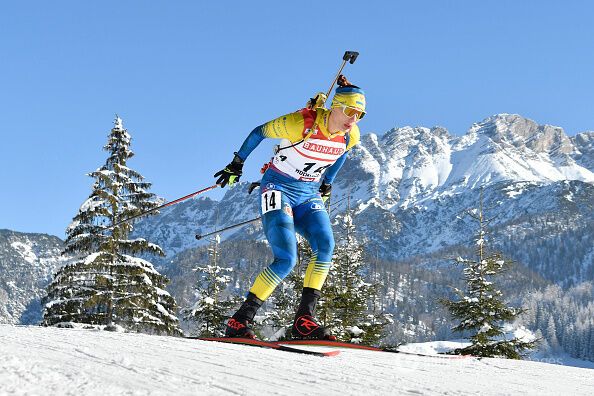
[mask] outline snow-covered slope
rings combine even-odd
[[[41,309],[40,300],[45,294],[45,288],[54,272],[63,262],[60,253],[62,246],[62,242],[59,238],[44,234],[21,233],[8,230],[0,230],[0,323],[27,324],[37,323],[40,318]]]
[[[467,358],[446,360],[438,358],[344,349],[337,357],[322,358],[238,345],[222,344],[178,338],[81,330],[0,325],[0,394],[89,395],[260,395],[265,394],[288,395],[322,394],[327,395],[357,395],[440,394],[475,395],[529,394],[548,395],[589,395],[594,387],[593,370],[527,361]]]

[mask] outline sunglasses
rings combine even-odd
[[[356,116],[357,119],[362,119],[366,113],[363,111],[359,109],[352,107],[344,105],[340,105],[344,114],[348,117],[350,118],[351,117]]]

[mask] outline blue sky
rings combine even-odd
[[[153,183],[153,191],[169,201],[214,183],[211,175],[226,165],[247,134],[258,124],[301,107],[313,93],[327,90],[345,50],[357,50],[361,54],[355,65],[348,65],[344,74],[367,91],[368,114],[360,125],[362,132],[382,133],[395,126],[443,126],[456,135],[464,134],[471,124],[497,113],[517,113],[541,123],[562,126],[569,135],[594,129],[594,43],[593,4],[587,1],[433,1],[226,2],[221,4],[193,1],[155,2],[138,1],[100,2],[60,1],[7,2],[0,7],[0,177],[0,228],[53,234],[63,238],[66,226],[89,194],[93,180],[84,175],[102,165],[107,155],[102,149],[117,112],[132,136],[136,157],[128,163]],[[244,180],[257,180],[259,167],[270,157],[272,142],[264,142],[246,162]],[[209,195],[219,199],[221,190]]]

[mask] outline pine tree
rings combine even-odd
[[[465,259],[461,257],[456,258],[456,263],[464,265],[464,279],[466,283],[466,293],[456,288],[459,300],[442,300],[443,304],[449,309],[452,316],[461,322],[451,330],[458,332],[470,332],[471,346],[454,350],[454,354],[467,354],[486,357],[503,357],[517,359],[522,357],[521,352],[535,347],[535,341],[527,342],[517,338],[505,339],[502,324],[513,321],[523,310],[506,306],[503,301],[502,292],[496,288],[492,281],[494,277],[503,272],[511,263],[505,260],[499,252],[487,253],[487,226],[492,219],[485,219],[483,209],[483,194],[482,189],[480,195],[479,209],[467,212],[478,224],[478,232],[475,238],[476,250],[476,259]]]
[[[594,331],[594,282],[583,282],[565,290],[558,285],[548,285],[544,290],[536,290],[524,296],[523,305],[531,307],[535,314],[527,313],[521,316],[520,323],[537,332],[537,338],[541,340],[539,347],[540,351],[553,353],[566,352],[572,357],[594,361],[594,346],[591,335]]]
[[[130,150],[131,138],[118,116],[103,149],[109,154],[104,165],[88,175],[95,180],[90,196],[82,205],[66,231],[67,237],[62,254],[72,257],[70,262],[58,271],[48,288],[48,294],[44,301],[44,325],[53,325],[63,322],[71,322],[105,326],[109,329],[120,326],[127,330],[151,333],[179,335],[178,319],[173,313],[175,309],[175,301],[165,289],[168,279],[156,271],[150,262],[137,256],[150,254],[165,255],[160,247],[141,238],[130,239],[129,235],[133,228],[131,222],[113,226],[122,220],[159,206],[155,195],[147,191],[151,185],[137,172],[127,166],[127,162],[135,154]]]
[[[220,236],[216,235],[212,240],[208,249],[209,259],[209,263],[204,266],[199,266],[195,270],[201,272],[196,289],[196,301],[192,306],[185,309],[181,312],[185,315],[185,319],[194,321],[196,325],[194,332],[197,335],[203,337],[222,337],[225,333],[225,324],[231,313],[237,308],[241,301],[237,296],[224,296],[224,293],[232,278],[229,274],[233,271],[233,268],[225,268],[220,266]]]
[[[379,282],[370,283],[365,280],[365,274],[370,269],[363,257],[363,246],[357,239],[350,208],[343,216],[337,216],[338,237],[333,259],[333,266],[324,286],[323,293],[318,310],[318,317],[324,325],[330,327],[337,339],[348,342],[374,344],[381,338],[383,330],[390,320],[389,316],[379,311],[377,301],[380,286]]]

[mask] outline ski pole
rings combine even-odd
[[[329,96],[344,67],[345,66],[347,61],[351,64],[353,64],[357,58],[359,54],[358,52],[352,51],[345,51],[344,55],[343,56],[343,62],[326,95],[326,101]]]
[[[249,220],[233,225],[226,227],[222,229],[205,234],[202,235],[196,234],[195,237],[198,241],[199,240],[205,237],[212,236],[210,235],[216,234],[244,225],[254,222],[261,219],[261,215],[259,217]]]
[[[208,187],[185,196],[169,202],[157,207],[141,213],[123,220],[119,221],[113,225],[109,227],[110,229],[127,222],[137,218],[153,212],[169,206],[171,206],[195,196],[214,189],[220,186],[216,183],[215,185]]]

